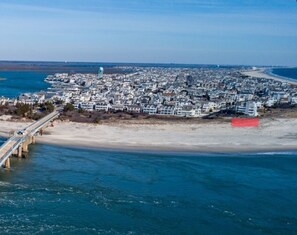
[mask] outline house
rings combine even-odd
[[[124,111],[124,105],[120,104],[115,104],[111,106],[111,109],[115,111]]]
[[[265,105],[269,107],[271,107],[277,103],[277,100],[273,98],[269,98],[266,102]]]
[[[95,110],[97,111],[102,111],[100,110],[105,111],[107,112],[111,107],[110,104],[104,102],[100,102],[95,104]]]
[[[18,102],[21,103],[32,105],[35,105],[33,104],[37,103],[39,104],[44,103],[45,99],[45,95],[41,93],[35,94],[27,93],[23,93],[25,94],[21,94],[18,98]]]
[[[125,108],[127,111],[128,112],[136,113],[140,113],[141,111],[141,107],[137,105],[126,105]]]
[[[145,113],[152,115],[157,114],[157,106],[155,105],[147,105],[142,107],[142,112]]]
[[[80,103],[80,108],[88,111],[94,111],[94,106],[96,105],[92,102],[84,102]]]
[[[249,116],[258,116],[257,107],[257,106],[256,102],[242,102],[235,106],[235,108],[236,112],[245,114]]]
[[[176,110],[176,115],[182,117],[199,117],[201,114],[201,109],[197,108],[198,109],[193,108],[193,106],[189,105],[185,105],[181,107],[178,107]]]
[[[202,107],[202,111],[205,112],[212,112],[218,108],[218,105],[216,103],[212,102],[206,102],[208,103],[204,103]]]
[[[175,108],[174,106],[164,105],[166,106],[161,106],[161,108],[159,110],[159,114],[164,115],[174,115],[175,113]]]
[[[291,104],[297,104],[297,96],[292,96],[294,97],[290,97],[290,100]]]

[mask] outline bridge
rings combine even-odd
[[[45,127],[46,128],[49,123],[59,116],[60,112],[56,109],[55,111],[51,113],[37,121],[31,124],[25,128],[21,130],[16,131],[13,136],[6,141],[0,148],[0,166],[4,166],[4,167],[9,169],[10,167],[10,157],[14,155],[20,158],[22,158],[24,154],[24,153],[28,153],[28,145],[33,144],[36,142],[36,136],[39,132],[41,135]]]

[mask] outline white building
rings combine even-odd
[[[265,104],[266,106],[271,107],[277,103],[277,100],[273,98],[271,98],[267,100]]]
[[[202,111],[205,112],[211,112],[215,111],[218,107],[218,105],[214,102],[206,102],[208,103],[204,103],[202,107]]]
[[[93,111],[94,109],[95,104],[92,102],[84,102],[80,103],[80,108],[88,111]]]
[[[189,105],[184,105],[186,106],[178,107],[176,111],[176,115],[182,117],[197,117],[201,116],[201,109],[199,108],[193,108],[193,106]]]
[[[142,112],[145,113],[152,115],[157,114],[157,106],[153,105],[146,105],[148,106],[143,106],[142,108]]]
[[[167,106],[162,106],[159,110],[159,114],[164,115],[174,115],[175,113],[175,107],[173,106],[169,106],[165,105]]]
[[[95,106],[95,110],[99,111],[103,111],[102,110],[107,112],[111,107],[110,104],[103,102],[99,102],[101,103],[96,103]]]
[[[245,114],[249,116],[258,116],[257,107],[257,106],[256,102],[243,102],[239,104],[235,107],[236,112]]]
[[[25,94],[21,94],[18,98],[18,102],[21,103],[25,104],[34,105],[36,103],[40,104],[45,102],[45,95],[43,93],[35,94],[27,93],[23,93]]]
[[[297,96],[293,96],[295,97],[290,97],[290,100],[291,104],[297,104]]]
[[[136,105],[126,105],[125,108],[127,111],[128,112],[136,113],[140,113],[141,111],[141,110],[140,106]]]
[[[111,109],[115,111],[124,111],[124,105],[120,104],[115,104],[111,106]]]

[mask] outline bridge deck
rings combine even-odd
[[[31,124],[25,128],[26,129],[16,131],[14,135],[5,142],[0,148],[0,165],[1,167],[4,163],[13,153],[28,137],[33,136],[41,129],[54,119],[59,115],[59,111],[54,111],[43,118]]]

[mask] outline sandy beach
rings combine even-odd
[[[244,128],[232,127],[230,123],[224,123],[178,124],[105,124],[101,125],[95,124],[87,124],[67,122],[55,121],[54,126],[47,128],[43,136],[37,136],[37,142],[58,145],[77,147],[103,148],[122,149],[145,150],[154,150],[212,152],[237,151],[264,151],[287,150],[297,150],[297,127],[297,119],[262,119],[259,128],[252,127]],[[4,121],[0,121],[0,135],[6,137],[15,130],[25,127],[28,123]]]
[[[283,82],[286,82],[293,85],[297,85],[297,82],[285,79],[283,79],[280,77],[275,76],[265,73],[265,70],[268,68],[259,68],[256,70],[252,70],[243,72],[241,73],[247,76],[258,78],[263,78],[270,79]]]

